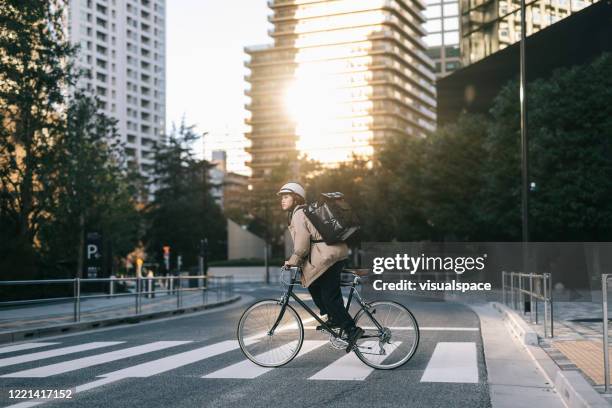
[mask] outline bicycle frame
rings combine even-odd
[[[292,275],[288,290],[283,295],[280,300],[282,307],[279,316],[267,334],[271,336],[274,332],[283,317],[290,298],[294,299],[294,300],[332,335],[337,339],[341,339],[340,331],[335,331],[317,316],[318,315],[293,292],[293,286],[297,283],[297,279],[299,268],[295,268],[295,271]],[[354,294],[360,307],[370,318],[374,323],[379,331],[381,333],[384,329],[373,316],[370,312],[368,306],[361,298],[356,288],[356,286],[359,281],[355,278],[350,287],[351,287],[346,307],[348,313]],[[379,337],[377,336],[364,334],[361,338]]]

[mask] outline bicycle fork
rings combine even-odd
[[[280,323],[284,315],[287,305],[289,301],[289,290],[288,292],[284,294],[280,301],[282,305],[280,313],[275,322],[267,333],[268,336],[273,336],[274,332]]]

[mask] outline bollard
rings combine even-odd
[[[182,291],[181,279],[180,275],[176,278],[178,278],[176,291],[177,293],[177,309],[180,309],[181,303],[181,289]]]
[[[530,301],[530,322],[534,323],[533,322],[533,315],[534,317],[533,309],[534,305],[533,286],[533,273],[529,273],[529,281]]]
[[[548,289],[549,294],[550,314],[550,338],[554,337],[554,326],[553,305],[553,299],[552,280],[552,276],[549,272],[547,275],[548,277],[549,291]]]
[[[518,275],[519,281],[519,306],[522,310],[523,317],[526,313],[526,310],[524,301],[523,284],[523,276],[524,275],[520,274]]]
[[[149,299],[153,298],[152,297],[152,284],[153,282],[151,278],[147,278],[146,297]]]
[[[141,300],[140,296],[141,294],[142,284],[141,277],[139,276],[137,277],[136,286],[136,314],[139,314],[141,310]]]
[[[74,305],[74,321],[79,323],[80,319],[80,278],[76,277],[74,281],[74,288],[73,290],[75,302]]]
[[[546,274],[543,275],[543,280],[544,300],[544,337],[546,338],[548,337],[547,333],[548,329],[548,312],[550,304],[549,305],[547,286],[547,281]]]
[[[607,286],[608,274],[602,274],[601,280],[602,286],[602,305],[603,317],[602,321],[603,325],[603,337],[602,341],[603,345],[604,365],[604,377],[605,383],[604,392],[609,392],[610,381],[609,374],[609,357],[608,334],[608,316],[607,293]]]
[[[505,306],[506,304],[506,294],[505,290],[506,272],[504,271],[502,271],[502,302]]]
[[[115,275],[111,275],[110,278],[110,282],[109,292],[111,299],[114,295],[114,282],[116,278]]]

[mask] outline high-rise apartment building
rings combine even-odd
[[[203,142],[204,158],[207,160],[215,160],[214,151],[222,150],[226,152],[226,160],[227,171],[245,175],[250,175],[250,169],[245,163],[249,161],[250,157],[245,150],[248,143],[244,136],[244,131],[242,127],[240,129],[227,126],[225,128],[219,129],[213,129],[203,137]]]
[[[469,65],[520,40],[521,32],[520,0],[461,0],[461,52],[463,65]],[[593,3],[593,0],[539,0],[526,3],[526,36],[530,35],[568,16],[572,13],[580,10]]]
[[[100,109],[108,115],[118,120],[118,133],[125,144],[128,163],[136,166],[145,174],[152,165],[152,144],[162,139],[165,129],[165,0],[70,0],[68,14],[68,31],[71,42],[80,46],[78,65],[87,72],[81,83],[100,99]]]
[[[426,0],[427,6],[425,12],[426,20],[425,27],[427,34],[425,41],[428,47],[427,53],[433,60],[435,64],[435,72],[438,77],[444,76],[458,69],[461,65],[460,49],[459,16],[459,0]]]
[[[431,60],[426,53],[423,6],[420,0],[271,0],[267,2],[273,13],[269,18],[275,27],[268,32],[274,41],[272,45],[248,47],[244,50],[251,58],[246,64],[250,71],[246,79],[250,85],[246,92],[250,100],[246,107],[251,114],[246,123],[251,126],[246,135],[251,142],[250,146],[252,177],[257,181],[283,160],[303,154],[326,165],[334,165],[351,159],[353,154],[368,157],[390,136],[421,137],[435,127],[435,77]]]

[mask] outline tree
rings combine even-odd
[[[612,236],[612,188],[610,184],[612,176],[612,80],[609,74],[612,69],[612,55],[606,54],[589,64],[554,71],[550,78],[537,80],[528,85],[527,92],[529,110],[528,127],[530,150],[530,181],[536,182],[536,190],[530,192],[530,210],[531,240],[550,241],[588,241],[609,240]],[[494,103],[487,145],[489,156],[487,167],[486,211],[488,224],[502,239],[519,240],[521,235],[520,188],[520,140],[518,87],[515,81],[508,84],[500,93]]]
[[[428,223],[432,226],[432,238],[438,240],[473,240],[487,230],[482,224],[480,197],[485,176],[484,165],[487,159],[484,143],[487,137],[487,120],[481,115],[464,115],[459,116],[457,122],[445,127],[441,127],[424,139],[425,147],[423,169],[423,178],[425,182],[420,186],[423,202],[423,209],[427,216]]]
[[[66,269],[56,267],[62,265],[70,266],[76,269],[74,276],[82,276],[84,257],[85,235],[86,231],[97,231],[102,233],[106,247],[111,246],[115,255],[121,256],[130,252],[139,240],[140,223],[136,199],[137,193],[131,180],[137,180],[139,176],[125,167],[123,149],[117,141],[115,121],[97,110],[96,100],[77,90],[68,102],[66,131],[55,146],[57,173],[55,180],[55,195],[49,218],[43,226],[41,233],[42,252],[46,270],[56,269],[60,273],[66,274]]]
[[[147,223],[146,243],[147,253],[161,260],[161,253],[163,245],[170,245],[172,255],[181,255],[185,267],[196,265],[201,239],[207,238],[209,243],[209,254],[212,259],[223,259],[226,254],[226,224],[220,207],[215,203],[211,193],[212,186],[208,174],[213,165],[207,161],[196,159],[190,145],[199,137],[193,130],[193,126],[182,124],[168,136],[167,143],[156,144],[154,148],[154,163],[151,182],[154,193],[153,201],[146,206],[145,215]]]
[[[64,102],[64,92],[73,81],[70,59],[75,53],[65,38],[62,24],[63,0],[6,0],[0,8],[0,57],[2,62],[0,72],[0,230],[3,243],[0,254],[0,270],[20,270],[22,274],[34,273],[36,257],[35,248],[37,235],[53,204],[53,189],[46,186],[53,183],[56,172],[54,158],[57,141],[66,129],[60,108]]]
[[[372,194],[369,200],[373,208],[369,230],[373,233],[374,240],[387,241],[395,240],[406,241],[428,239],[431,235],[431,227],[425,209],[423,192],[426,185],[425,175],[426,151],[426,141],[421,138],[399,135],[388,139],[376,157],[373,175],[370,181],[373,186],[371,190]]]

